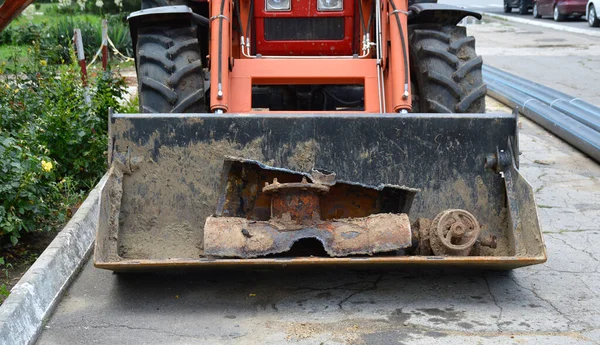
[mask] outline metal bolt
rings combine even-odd
[[[498,161],[496,154],[491,154],[486,157],[484,167],[491,170],[496,170]]]
[[[480,240],[480,245],[483,246],[489,247],[494,249],[498,247],[497,246],[496,236],[491,235],[487,235],[489,236],[486,236]]]

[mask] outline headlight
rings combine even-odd
[[[266,5],[266,11],[289,11],[291,8],[291,0],[266,0],[265,7]]]
[[[317,7],[318,11],[339,11],[343,10],[343,0],[318,0],[317,3]]]

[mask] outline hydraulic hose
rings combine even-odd
[[[192,13],[192,21],[196,24],[205,27],[209,27],[209,19],[203,16],[196,13]]]
[[[373,4],[371,8],[371,13],[369,15],[369,19],[367,24],[367,28],[371,28],[372,21],[374,16],[374,7],[375,5],[373,1]]]
[[[239,28],[242,41],[242,45],[244,43],[243,41],[245,36],[244,34],[243,25],[241,19],[240,7],[239,4],[240,4],[239,0],[235,0],[234,5],[236,9],[236,14],[238,25]]]
[[[357,1],[360,20],[362,26],[363,34],[364,36],[367,32],[367,29],[364,18],[361,1]]]
[[[246,34],[247,32],[247,47],[248,55],[251,55],[250,39],[251,33],[250,35],[252,17],[253,15],[254,4],[254,0],[250,0],[250,4],[248,16]]]

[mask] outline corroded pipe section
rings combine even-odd
[[[204,229],[205,239],[204,243],[205,255],[221,257],[252,258],[289,251],[294,243],[302,239],[316,239],[321,242],[327,254],[333,257],[339,257],[351,255],[370,255],[375,253],[392,251],[410,247],[412,243],[410,223],[407,214],[375,214],[367,217],[321,221],[314,225],[293,231],[286,231],[288,227],[276,221],[253,221],[237,217],[207,217]]]

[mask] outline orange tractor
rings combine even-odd
[[[373,1],[349,0],[239,0],[230,2],[212,1],[189,2],[185,5],[148,8],[130,15],[130,23],[137,54],[141,105],[145,113],[169,113],[203,112],[220,113],[261,113],[279,111],[317,111],[375,113],[484,113],[486,89],[481,76],[482,59],[475,54],[475,39],[466,35],[466,29],[455,24],[470,15],[480,18],[479,14],[462,9],[431,3],[410,4],[399,0]],[[145,8],[153,5],[144,1]]]
[[[275,0],[143,1],[143,9],[129,16],[138,76],[140,114],[111,114],[109,121],[109,171],[102,189],[95,257],[95,266],[118,271],[158,267],[244,265],[252,266],[405,264],[464,265],[507,269],[544,262],[546,257],[532,189],[518,172],[519,160],[517,114],[485,114],[486,87],[481,78],[482,60],[475,52],[475,42],[458,23],[467,16],[481,18],[480,14],[438,3],[400,0]]]

